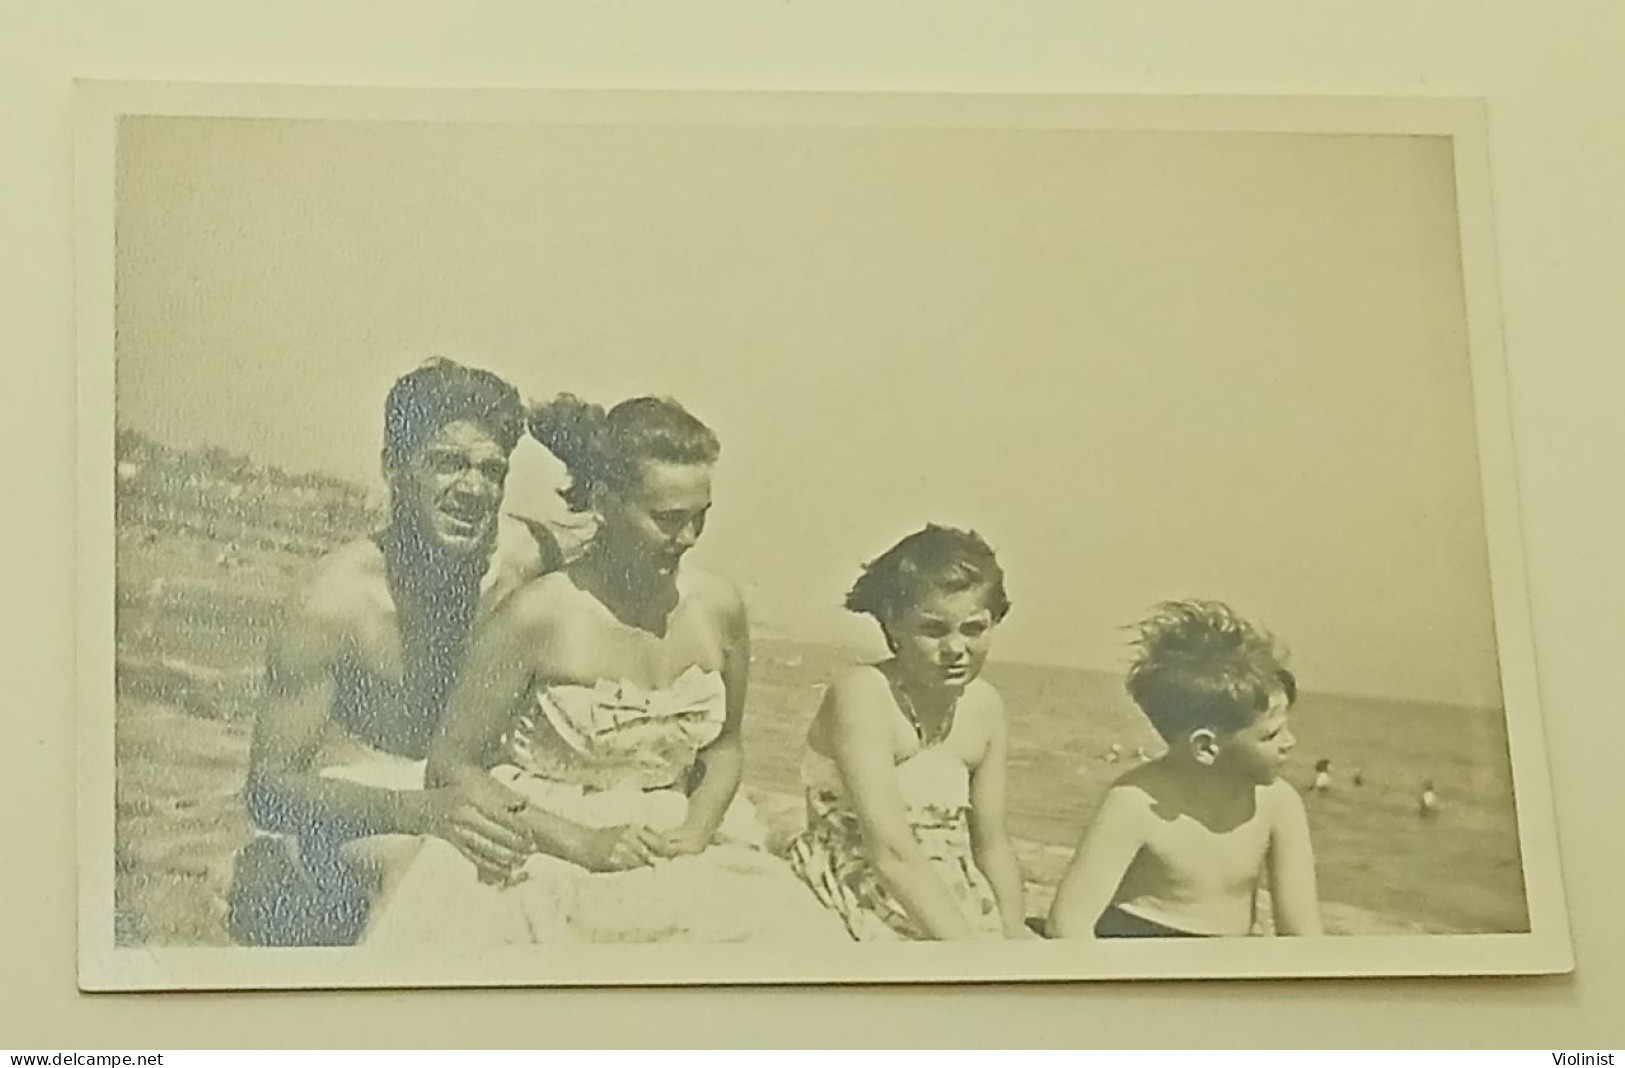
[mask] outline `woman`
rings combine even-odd
[[[530,432],[564,462],[571,474],[568,503],[595,512],[598,529],[587,551],[566,569],[539,579],[514,596],[471,651],[428,759],[428,782],[477,792],[501,783],[525,798],[517,810],[537,853],[514,872],[470,842],[429,841],[369,928],[368,943],[449,941],[459,944],[576,941],[734,941],[746,939],[844,937],[784,864],[763,851],[761,829],[736,793],[742,773],[741,725],[750,658],[746,609],[731,583],[683,561],[703,530],[711,505],[711,472],[720,450],[712,431],[672,400],[646,397],[623,402],[608,412],[563,395],[533,411]]]

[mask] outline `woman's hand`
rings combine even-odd
[[[702,828],[689,827],[684,825],[667,832],[645,830],[642,840],[655,856],[666,858],[699,854],[709,847],[714,837],[712,833]]]
[[[578,854],[574,859],[577,863],[593,872],[607,872],[622,871],[652,864],[657,855],[649,846],[649,837],[656,833],[638,825],[623,825],[592,830],[586,833]]]

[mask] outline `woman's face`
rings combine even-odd
[[[598,507],[603,521],[596,538],[631,574],[657,578],[674,576],[683,556],[694,546],[703,531],[711,504],[711,466],[706,464],[678,464],[655,461],[643,461],[632,486],[604,490]]]
[[[887,621],[886,629],[895,651],[897,665],[905,679],[927,690],[960,692],[980,674],[989,651],[996,621],[986,603],[988,590],[980,586],[958,591],[933,591]]]

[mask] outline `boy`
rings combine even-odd
[[[1254,927],[1256,890],[1267,863],[1277,932],[1285,935],[1321,934],[1312,848],[1302,799],[1278,774],[1294,743],[1286,718],[1297,688],[1269,636],[1218,602],[1165,602],[1139,628],[1139,656],[1127,675],[1128,692],[1168,745],[1167,754],[1122,776],[1110,789],[1059,886],[1046,932],[1056,938],[1249,935]]]

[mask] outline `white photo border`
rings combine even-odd
[[[857,93],[329,88],[82,81],[76,84],[76,247],[78,398],[77,640],[79,984],[86,991],[407,987],[886,983],[1543,974],[1572,972],[1573,961],[1536,674],[1499,306],[1485,107],[1480,101],[1442,98],[1198,97]],[[1467,326],[1495,627],[1530,927],[1528,933],[1096,942],[1082,960],[1063,943],[853,945],[821,948],[796,955],[747,945],[622,946],[403,956],[350,948],[119,948],[114,940],[114,469],[114,145],[119,118],[141,115],[492,123],[835,126],[859,128],[994,128],[1443,136],[1452,140]]]

